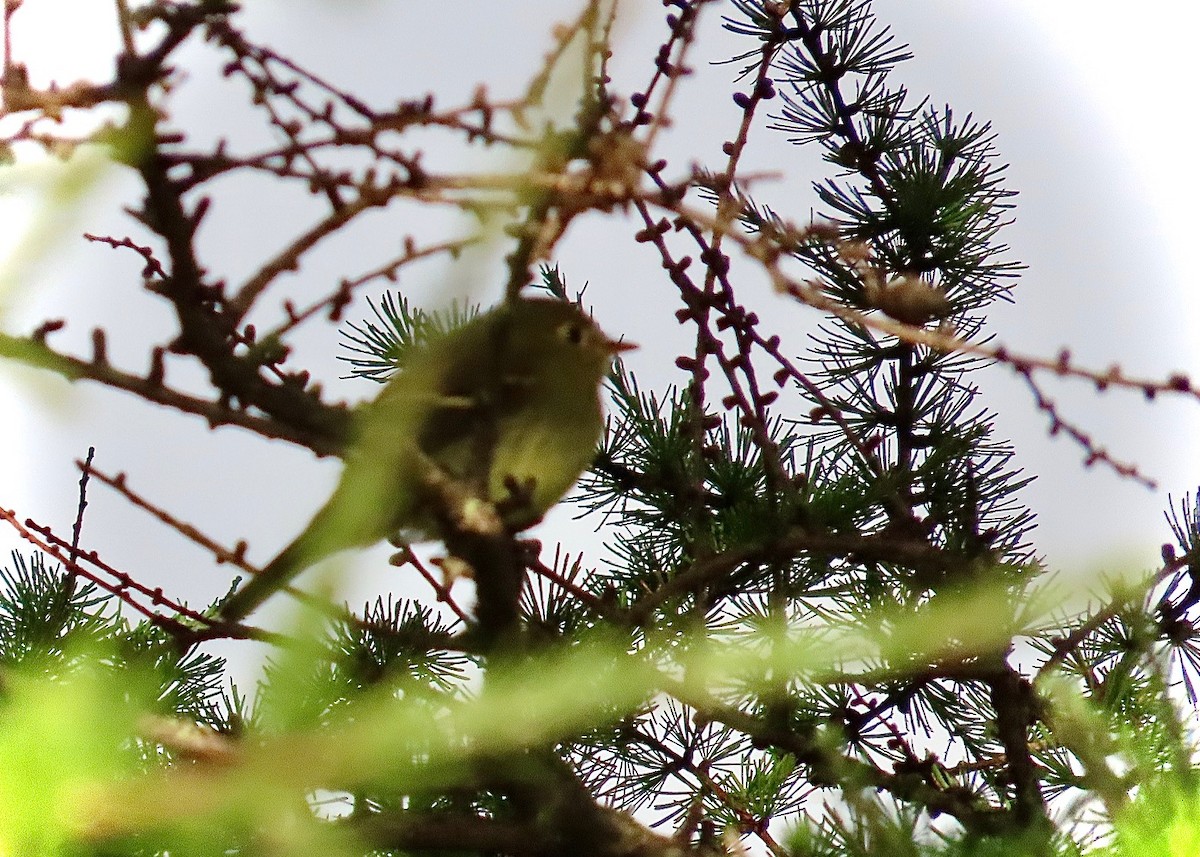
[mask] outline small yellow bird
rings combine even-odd
[[[571,303],[547,298],[524,298],[503,304],[415,349],[375,401],[362,407],[355,419],[355,433],[338,487],[303,532],[270,563],[220,606],[217,616],[226,621],[240,621],[307,567],[339,550],[371,545],[402,530],[420,537],[437,537],[446,510],[430,476],[445,477],[495,506],[506,529],[515,533],[536,523],[565,494],[591,462],[604,427],[598,389],[615,355],[637,346],[609,339],[584,312]]]

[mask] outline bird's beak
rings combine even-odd
[[[608,340],[607,344],[608,350],[611,354],[616,355],[620,353],[635,350],[640,346],[632,342]]]

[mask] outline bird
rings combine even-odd
[[[219,605],[216,615],[225,622],[239,622],[308,567],[337,551],[370,545],[400,533],[419,539],[439,537],[451,510],[445,496],[448,488],[491,503],[505,530],[513,534],[536,524],[566,493],[592,461],[605,426],[599,391],[616,355],[637,346],[609,338],[578,305],[550,297],[517,297],[415,347],[375,400],[357,409],[342,474],[334,492],[303,531],[267,565]]]

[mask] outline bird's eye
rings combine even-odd
[[[560,330],[560,332],[564,339],[572,344],[578,345],[583,341],[584,335],[584,326],[579,323],[570,323],[563,326]]]

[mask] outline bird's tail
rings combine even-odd
[[[349,455],[341,481],[328,502],[316,514],[304,531],[258,574],[225,601],[218,610],[218,618],[232,622],[239,621],[247,616],[309,566],[337,552],[348,548],[369,546],[393,533],[411,518],[414,500],[412,466],[404,445],[376,443],[371,449],[379,453],[369,459],[363,454]]]
[[[311,562],[313,558],[304,533],[290,544],[263,569],[229,597],[218,609],[217,617],[228,622],[239,622],[255,610],[271,596],[283,588]]]
[[[406,495],[394,488],[396,468],[361,466],[352,460],[341,483],[328,502],[314,517],[305,530],[259,573],[252,578],[221,605],[217,614],[220,619],[233,622],[243,619],[312,564],[347,548],[368,546],[386,537],[398,528],[398,522],[406,519],[411,504],[405,502]]]

